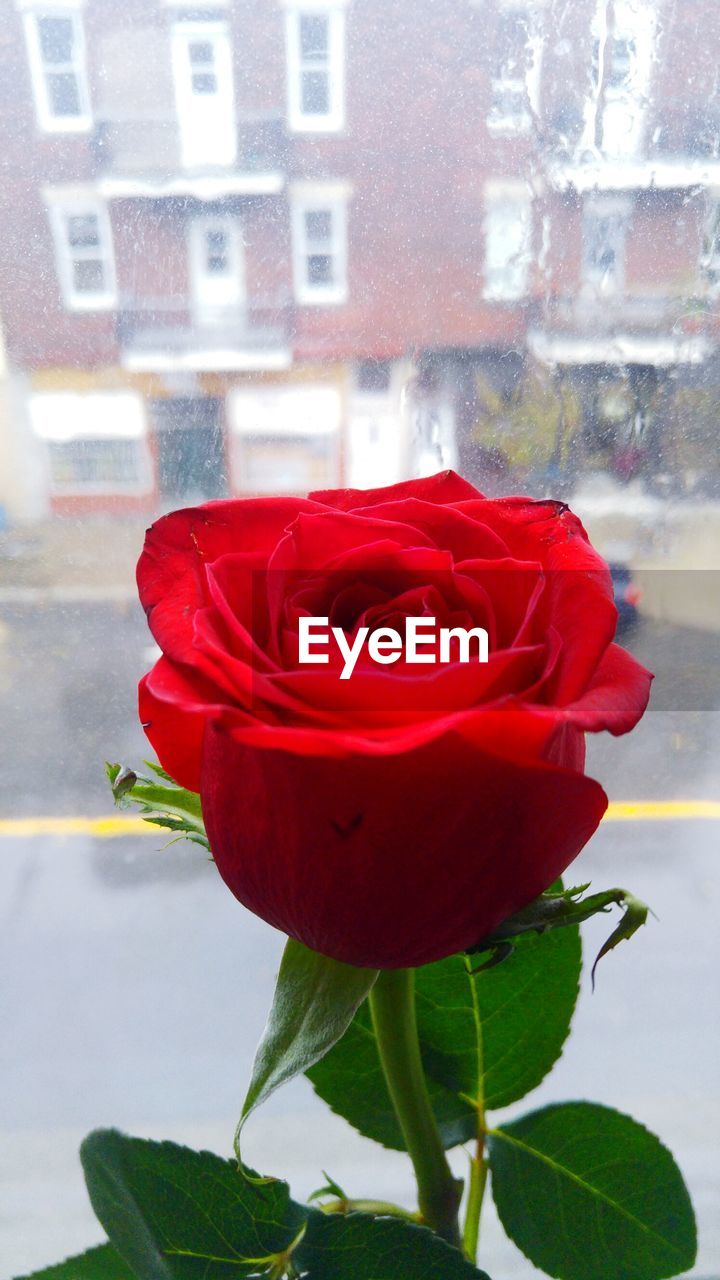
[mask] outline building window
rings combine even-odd
[[[501,13],[497,27],[493,76],[491,80],[491,99],[487,125],[491,132],[519,133],[529,131],[533,110],[537,109],[537,74],[539,70],[540,44],[532,38],[530,14],[524,9],[511,9]]]
[[[310,490],[334,485],[339,482],[340,432],[342,417],[342,399],[337,387],[309,384],[301,387],[273,387],[232,390],[228,397],[228,417],[233,488],[236,492],[262,494],[295,492],[304,494]]]
[[[628,212],[625,206],[617,201],[592,200],[585,205],[583,220],[583,281],[597,292],[605,295],[618,293],[624,287],[625,263],[625,243]]]
[[[55,245],[58,276],[64,303],[70,310],[99,310],[112,308],[117,303],[111,229],[106,207],[94,201],[76,205],[53,205],[50,212]]]
[[[49,458],[51,487],[55,494],[71,491],[113,491],[126,488],[137,489],[141,475],[142,463],[137,440],[79,439],[68,441],[49,441],[47,446]]]
[[[174,25],[172,37],[172,59],[176,104],[179,122],[182,164],[187,168],[234,164],[237,156],[237,130],[235,116],[231,45],[227,25],[221,21],[210,22],[180,21]]]
[[[42,392],[31,396],[29,403],[30,419],[34,432],[45,444],[51,492],[54,496],[135,495],[151,493],[153,488],[153,474],[148,447],[144,406],[141,397],[133,392],[78,393],[66,392]]]
[[[344,67],[345,15],[342,9],[321,7],[305,9],[290,9],[287,15],[287,62],[289,126],[293,131],[310,132],[340,131],[344,126],[345,106]]]
[[[92,125],[87,78],[85,46],[81,14],[74,11],[65,12],[53,10],[52,12],[30,12],[25,15],[25,28],[29,62],[38,124],[44,131],[86,131]]]
[[[656,45],[657,17],[656,7],[644,0],[614,0],[612,31],[606,30],[604,17],[600,16],[595,19],[592,66],[592,92],[585,108],[587,140],[591,146],[595,140],[598,106],[601,110],[602,148],[607,155],[617,159],[633,157],[641,153],[651,94]]]
[[[708,209],[700,260],[701,278],[707,291],[716,298],[720,290],[720,204],[714,199],[708,197]]]
[[[296,191],[293,195],[292,226],[293,240],[293,267],[295,295],[298,302],[308,304],[341,303],[347,300],[347,214],[345,198],[320,191],[316,193]]]
[[[619,34],[612,40],[607,78],[607,88],[624,91],[631,86],[633,74],[637,59],[637,52],[636,43],[633,38]]]
[[[484,295],[488,300],[510,301],[522,298],[527,293],[532,242],[532,202],[529,193],[523,189],[489,191],[486,196],[485,231],[485,276]]]
[[[360,360],[356,366],[355,379],[357,392],[375,395],[387,395],[391,388],[393,368],[393,360],[371,359]]]

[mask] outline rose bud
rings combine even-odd
[[[468,947],[545,890],[566,869],[595,831],[608,803],[601,785],[584,775],[584,734],[605,729],[620,735],[635,726],[647,704],[651,675],[613,641],[617,618],[609,572],[576,517],[561,503],[516,497],[487,500],[459,476],[449,472],[376,490],[318,492],[306,499],[279,497],[214,502],[164,516],[149,529],[138,567],[139,594],[162,656],[140,684],[140,717],[162,766],[181,784],[199,793],[210,844],[220,874],[238,899],[261,918],[319,952],[358,966],[390,968],[422,965]],[[432,617],[443,627],[485,628],[489,640],[487,662],[467,661],[454,650],[446,662],[379,664],[360,646],[350,679],[340,680],[343,659],[335,648],[325,664],[302,664],[298,641],[299,617],[324,617],[352,642],[361,627],[401,630],[408,617]]]

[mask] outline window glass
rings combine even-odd
[[[89,308],[106,308],[115,301],[114,257],[109,219],[106,210],[98,205],[93,211],[81,206],[75,211],[73,206],[51,206],[50,212],[55,241],[56,264],[59,286],[64,303],[68,309]]]
[[[40,45],[44,61],[49,64],[72,62],[74,49],[74,24],[71,18],[42,17],[38,19],[38,27],[40,38]]]
[[[330,8],[326,11],[289,11],[287,21],[288,97],[290,126],[295,129],[315,131],[336,130],[342,127],[344,116],[344,10]]]
[[[207,233],[207,268],[209,272],[223,273],[227,268],[227,244],[225,231],[212,230]]]
[[[87,83],[81,12],[64,15],[38,15],[30,11],[26,16],[26,36],[37,118],[42,127],[49,130],[84,128],[89,124],[89,99]]]
[[[337,200],[323,208],[310,196],[297,195],[293,222],[295,271],[295,286],[298,302],[337,302],[345,299],[347,288],[346,270],[347,248],[347,229],[345,203]]]
[[[586,282],[605,292],[615,292],[623,287],[625,273],[624,257],[628,211],[619,209],[616,205],[599,200],[588,201],[584,214],[584,274]]]
[[[139,452],[137,442],[130,440],[104,440],[91,440],[50,441],[48,446],[52,487],[55,492],[70,492],[99,487],[113,491],[117,486],[137,486],[140,479],[142,456]]]
[[[510,300],[523,296],[527,287],[530,262],[531,234],[531,204],[529,196],[522,194],[511,196],[489,196],[485,221],[485,297]]]
[[[627,1110],[668,1139],[687,1175],[700,1212],[700,1259],[689,1280],[718,1276],[718,1082],[706,1064],[720,1049],[707,974],[718,972],[718,822],[720,739],[718,676],[720,517],[720,2],[706,0],[0,0],[0,876],[7,1003],[0,1145],[6,1150],[0,1280],[30,1274],[96,1239],[75,1158],[83,1132],[106,1124],[224,1151],[277,965],[279,939],[225,898],[202,851],[119,830],[102,770],[106,758],[141,768],[150,750],[137,718],[136,683],[158,656],[138,603],[134,569],[147,527],[169,511],[209,502],[389,485],[455,468],[484,495],[568,503],[612,569],[614,598],[623,618],[618,639],[656,673],[651,711],[636,732],[618,742],[589,741],[587,767],[617,805],[567,883],[623,884],[649,902],[661,920],[603,964],[553,1082],[572,1069],[574,1089]],[[248,1126],[248,1160],[262,1170],[281,1168],[288,1133],[318,1126],[291,1179],[299,1197],[313,1190],[322,1167],[348,1189],[365,1186],[363,1149],[325,1120],[299,1084]],[[525,1260],[503,1245],[488,1215],[482,1267],[501,1280],[531,1280]],[[412,1189],[391,1171],[382,1197],[409,1205]],[[552,1082],[533,1095],[538,1107],[554,1099]],[[703,992],[701,1018],[687,991]]]

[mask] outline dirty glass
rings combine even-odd
[[[519,493],[568,501],[612,566],[621,638],[657,675],[651,713],[621,744],[591,743],[588,767],[609,792],[612,814],[577,865],[576,880],[629,885],[660,917],[622,961],[608,960],[560,1067],[536,1101],[578,1092],[619,1105],[665,1135],[687,1176],[702,1228],[697,1277],[718,1269],[720,1180],[712,1157],[719,1137],[717,966],[720,697],[717,669],[720,620],[720,10],[712,0],[100,0],[0,0],[0,708],[0,871],[3,959],[0,1280],[84,1248],[96,1233],[74,1152],[85,1131],[104,1123],[226,1151],[277,965],[281,939],[231,900],[199,850],[129,831],[112,811],[102,761],[138,764],[149,754],[135,712],[134,685],[157,655],[136,600],[133,574],[145,527],[165,511],[211,499],[385,485],[452,466],[490,496]],[[300,1195],[318,1185],[323,1167],[350,1190],[370,1183],[378,1199],[409,1200],[400,1162],[378,1180],[366,1148],[299,1083],[272,1103],[248,1136],[248,1157],[269,1170],[282,1165]],[[488,1218],[485,1262],[491,1274],[522,1280],[534,1272]]]

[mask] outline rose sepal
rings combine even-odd
[[[489,959],[477,967],[476,971],[495,966],[512,954],[517,938],[527,934],[543,934],[552,929],[579,925],[597,914],[604,914],[614,906],[623,908],[621,920],[598,952],[591,970],[592,982],[594,987],[596,969],[600,960],[624,940],[629,940],[646,922],[651,908],[624,888],[614,888],[592,894],[587,897],[582,896],[590,886],[586,883],[566,890],[551,888],[520,911],[507,918],[497,929],[466,949],[468,954],[473,955],[490,951]]]

